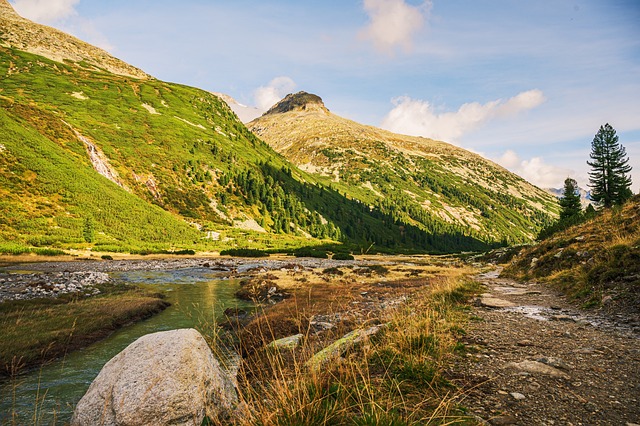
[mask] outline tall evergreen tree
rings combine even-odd
[[[577,182],[571,178],[567,178],[564,182],[564,189],[562,198],[560,200],[561,211],[560,216],[560,220],[565,220],[580,215],[581,211],[581,205]]]
[[[630,189],[632,179],[627,174],[633,169],[628,164],[628,159],[625,148],[619,144],[615,129],[607,123],[599,129],[592,142],[592,148],[590,156],[591,160],[586,163],[593,168],[589,173],[590,177],[591,197],[594,202],[606,208],[616,205],[621,205],[633,195]]]

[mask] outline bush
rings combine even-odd
[[[295,251],[294,254],[295,257],[308,257],[326,259],[328,258],[328,254],[325,250],[321,250],[310,248],[300,248]]]
[[[32,252],[38,255],[45,256],[53,256],[64,255],[65,253],[63,250],[47,248],[35,248],[31,250],[33,251]]]
[[[227,249],[220,252],[221,255],[227,255],[237,257],[256,257],[254,258],[263,257],[269,257],[269,253],[256,249],[252,249],[240,248],[238,249]]]
[[[336,253],[332,256],[333,261],[334,260],[354,260],[354,256],[348,253],[340,252]]]

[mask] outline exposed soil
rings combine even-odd
[[[640,334],[637,327],[637,318],[606,317],[594,312],[586,312],[576,309],[563,297],[541,284],[523,284],[507,279],[498,278],[498,270],[477,277],[486,287],[486,293],[477,300],[465,340],[469,349],[465,358],[459,361],[454,374],[468,391],[462,402],[481,423],[499,425],[631,425],[640,423]]]

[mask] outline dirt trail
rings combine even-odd
[[[511,280],[498,278],[498,270],[477,277],[486,287],[485,293],[477,301],[465,341],[471,350],[454,370],[469,392],[462,402],[480,420],[493,425],[617,425],[630,426],[640,424],[640,334],[630,326],[577,310],[559,295],[541,284],[521,284]]]

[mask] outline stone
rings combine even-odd
[[[513,307],[516,305],[509,301],[493,297],[482,296],[480,300],[480,304],[485,307],[492,308],[500,308]]]
[[[554,357],[542,357],[535,360],[537,361],[556,368],[567,370],[571,369],[571,367],[565,362],[562,359]]]
[[[72,426],[95,425],[113,426],[136,425],[200,425],[206,415],[212,418],[222,419],[230,417],[237,403],[237,394],[231,377],[220,366],[201,334],[193,329],[182,329],[148,334],[138,339],[106,363],[76,407],[71,422]]]
[[[304,365],[312,372],[318,372],[332,362],[338,358],[344,353],[355,346],[355,345],[380,332],[385,325],[376,325],[366,329],[357,329],[352,331],[312,356]]]
[[[510,394],[514,399],[518,400],[522,400],[526,398],[525,395],[522,394],[517,392],[511,392]]]
[[[551,320],[557,321],[572,322],[576,322],[576,319],[568,315],[564,315],[560,314],[562,315],[555,315],[550,317]]]
[[[569,377],[566,373],[556,368],[537,361],[526,360],[521,362],[517,363],[512,362],[507,364],[504,368],[509,368],[517,370],[521,372],[532,374],[546,375],[552,377],[567,378]]]
[[[290,336],[272,341],[266,347],[270,349],[283,350],[291,350],[297,347],[300,343],[303,337],[303,333]]]

